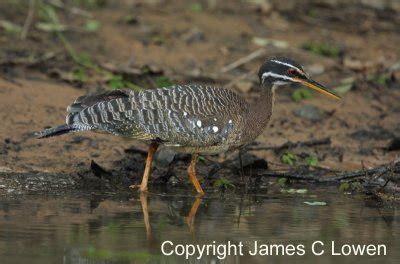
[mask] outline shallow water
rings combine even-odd
[[[348,263],[358,260],[368,263],[398,263],[400,255],[399,251],[400,221],[398,208],[381,204],[376,201],[354,196],[339,194],[334,190],[309,191],[305,194],[276,193],[264,191],[254,194],[209,194],[202,199],[191,196],[183,191],[170,190],[168,195],[164,192],[150,193],[146,196],[109,194],[104,196],[75,193],[60,194],[55,196],[32,195],[2,199],[0,203],[0,263],[193,263],[263,263],[267,262],[278,263],[294,262],[299,263],[308,263],[316,260],[321,263],[330,263],[338,260]],[[207,256],[197,260],[193,256],[187,262],[184,256],[163,256],[161,252],[161,244],[167,240],[176,244],[225,244],[229,241],[237,246],[242,243],[244,256],[228,256],[222,261],[216,256]],[[349,256],[345,257],[331,256],[331,241],[335,242],[339,251],[341,244],[385,244],[388,256]],[[256,240],[261,244],[303,245],[305,254],[301,256],[289,256],[284,252],[285,256],[250,256],[247,252],[253,249],[253,245]],[[319,257],[312,255],[311,244],[318,240],[324,242],[325,255]],[[326,205],[306,205],[307,201],[325,202]],[[164,248],[168,252],[173,248],[169,245]],[[224,253],[221,245],[218,251]],[[315,247],[319,251],[324,247]],[[276,251],[274,255],[283,253]]]

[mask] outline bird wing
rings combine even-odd
[[[155,89],[137,92],[133,91],[116,91],[90,98],[81,97],[79,101],[70,106],[69,110],[82,110],[70,112],[69,122],[96,129],[104,130],[113,134],[127,136],[142,140],[157,140],[171,145],[182,146],[209,146],[217,144],[232,137],[235,128],[234,123],[238,121],[238,112],[247,106],[244,100],[231,90],[217,87],[194,85],[177,85],[171,87]]]

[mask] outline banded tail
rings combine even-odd
[[[43,138],[47,138],[61,135],[69,133],[69,132],[78,131],[78,129],[77,129],[72,126],[67,124],[65,124],[55,127],[46,129],[38,133],[38,137],[39,139]]]
[[[46,129],[38,133],[37,135],[39,139],[43,138],[47,138],[57,136],[65,134],[72,132],[76,132],[97,129],[99,124],[96,122],[96,114],[90,107],[95,105],[101,102],[108,101],[119,98],[128,98],[128,92],[123,90],[117,90],[98,94],[86,96],[82,96],[77,98],[75,102],[68,106],[67,110],[68,114],[66,118],[66,124]],[[84,118],[84,121],[81,119]]]

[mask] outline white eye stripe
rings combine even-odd
[[[283,75],[278,74],[271,72],[267,72],[262,74],[262,77],[263,83],[265,79],[270,76],[273,77],[277,78],[281,78],[285,80],[289,80],[292,81],[294,80],[290,77]]]
[[[283,62],[276,60],[271,60],[271,61],[276,63],[278,64],[285,65],[285,66],[293,68],[297,70],[298,72],[302,73],[304,72],[297,67],[285,62]]]

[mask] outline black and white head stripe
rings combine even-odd
[[[306,76],[302,68],[299,64],[292,60],[287,58],[275,58],[270,60],[269,60],[263,64],[260,68],[259,73],[259,77],[260,81],[264,83],[268,82],[277,84],[277,82],[283,83],[294,82],[298,81],[299,78],[305,78]]]
[[[262,74],[261,78],[262,82],[264,82],[270,77],[272,77],[273,80],[285,82],[285,83],[289,81],[295,81],[290,77],[285,75],[281,75],[273,72],[266,72]]]
[[[276,63],[292,68],[296,70],[300,73],[304,73],[304,71],[298,67],[287,62],[278,60],[276,59],[274,59],[270,61]]]

